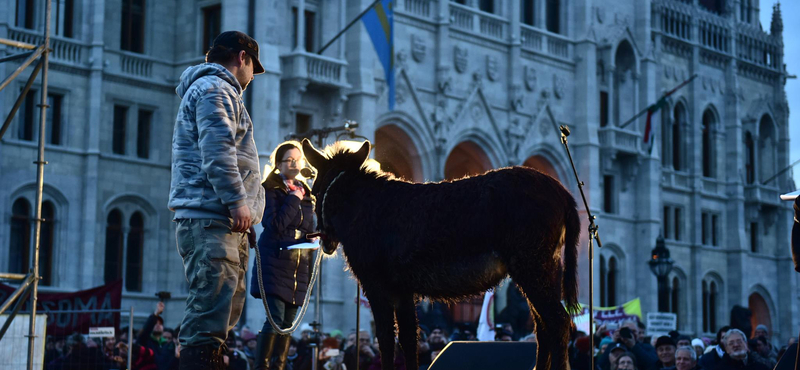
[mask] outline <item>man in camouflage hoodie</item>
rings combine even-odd
[[[248,261],[248,234],[252,225],[259,223],[264,210],[264,191],[262,186],[258,155],[253,136],[253,125],[242,99],[242,93],[255,75],[265,72],[259,61],[257,41],[238,31],[228,31],[219,35],[206,56],[206,63],[185,69],[176,92],[181,98],[172,141],[172,173],[169,206],[175,213],[177,243],[189,285],[189,294],[180,330],[181,356],[180,369],[223,369],[223,346],[228,332],[239,320],[245,299],[245,274]]]

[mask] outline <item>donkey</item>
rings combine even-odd
[[[537,369],[568,369],[567,350],[571,325],[569,312],[577,312],[577,247],[580,223],[574,198],[557,180],[534,169],[514,167],[490,171],[482,175],[437,183],[409,183],[365,166],[371,147],[367,140],[354,152],[340,145],[329,146],[323,154],[307,140],[303,140],[303,147],[308,163],[319,171],[311,192],[318,198],[316,210],[322,249],[327,254],[333,254],[341,243],[347,263],[360,284],[372,308],[381,355],[382,369],[393,369],[395,328],[408,370],[417,368],[418,324],[415,307],[417,300],[423,298],[451,302],[480,294],[497,285],[510,274],[528,301],[539,340],[537,359]],[[567,309],[560,302],[563,294]]]

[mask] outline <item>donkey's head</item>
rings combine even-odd
[[[317,202],[315,211],[318,223],[317,228],[322,232],[321,245],[325,254],[333,254],[339,246],[339,240],[335,230],[323,213],[326,202],[326,194],[330,186],[340,174],[347,171],[354,173],[361,170],[362,166],[369,156],[370,148],[370,141],[365,141],[358,150],[354,151],[342,144],[336,143],[327,147],[324,153],[317,149],[305,138],[302,143],[304,154],[309,164],[317,170],[317,175],[312,188],[312,194],[317,198]],[[328,214],[332,210],[328,209]]]

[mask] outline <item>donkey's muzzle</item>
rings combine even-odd
[[[338,248],[340,243],[338,241],[326,240],[321,240],[320,242],[323,252],[328,255],[331,255],[336,252],[337,248]]]

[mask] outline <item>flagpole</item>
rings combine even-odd
[[[699,74],[694,74],[688,79],[682,82],[682,83],[663,95],[659,100],[659,101],[671,95],[678,90],[696,78]],[[624,128],[641,116],[647,112],[654,104],[648,106],[638,113],[633,117],[624,123],[619,126],[620,130]],[[656,104],[659,102],[657,100]]]
[[[321,54],[333,43],[341,36],[351,27],[357,22],[369,11],[377,4],[382,0],[375,0],[372,4],[365,9],[356,17],[340,31],[319,50],[316,54]]]

